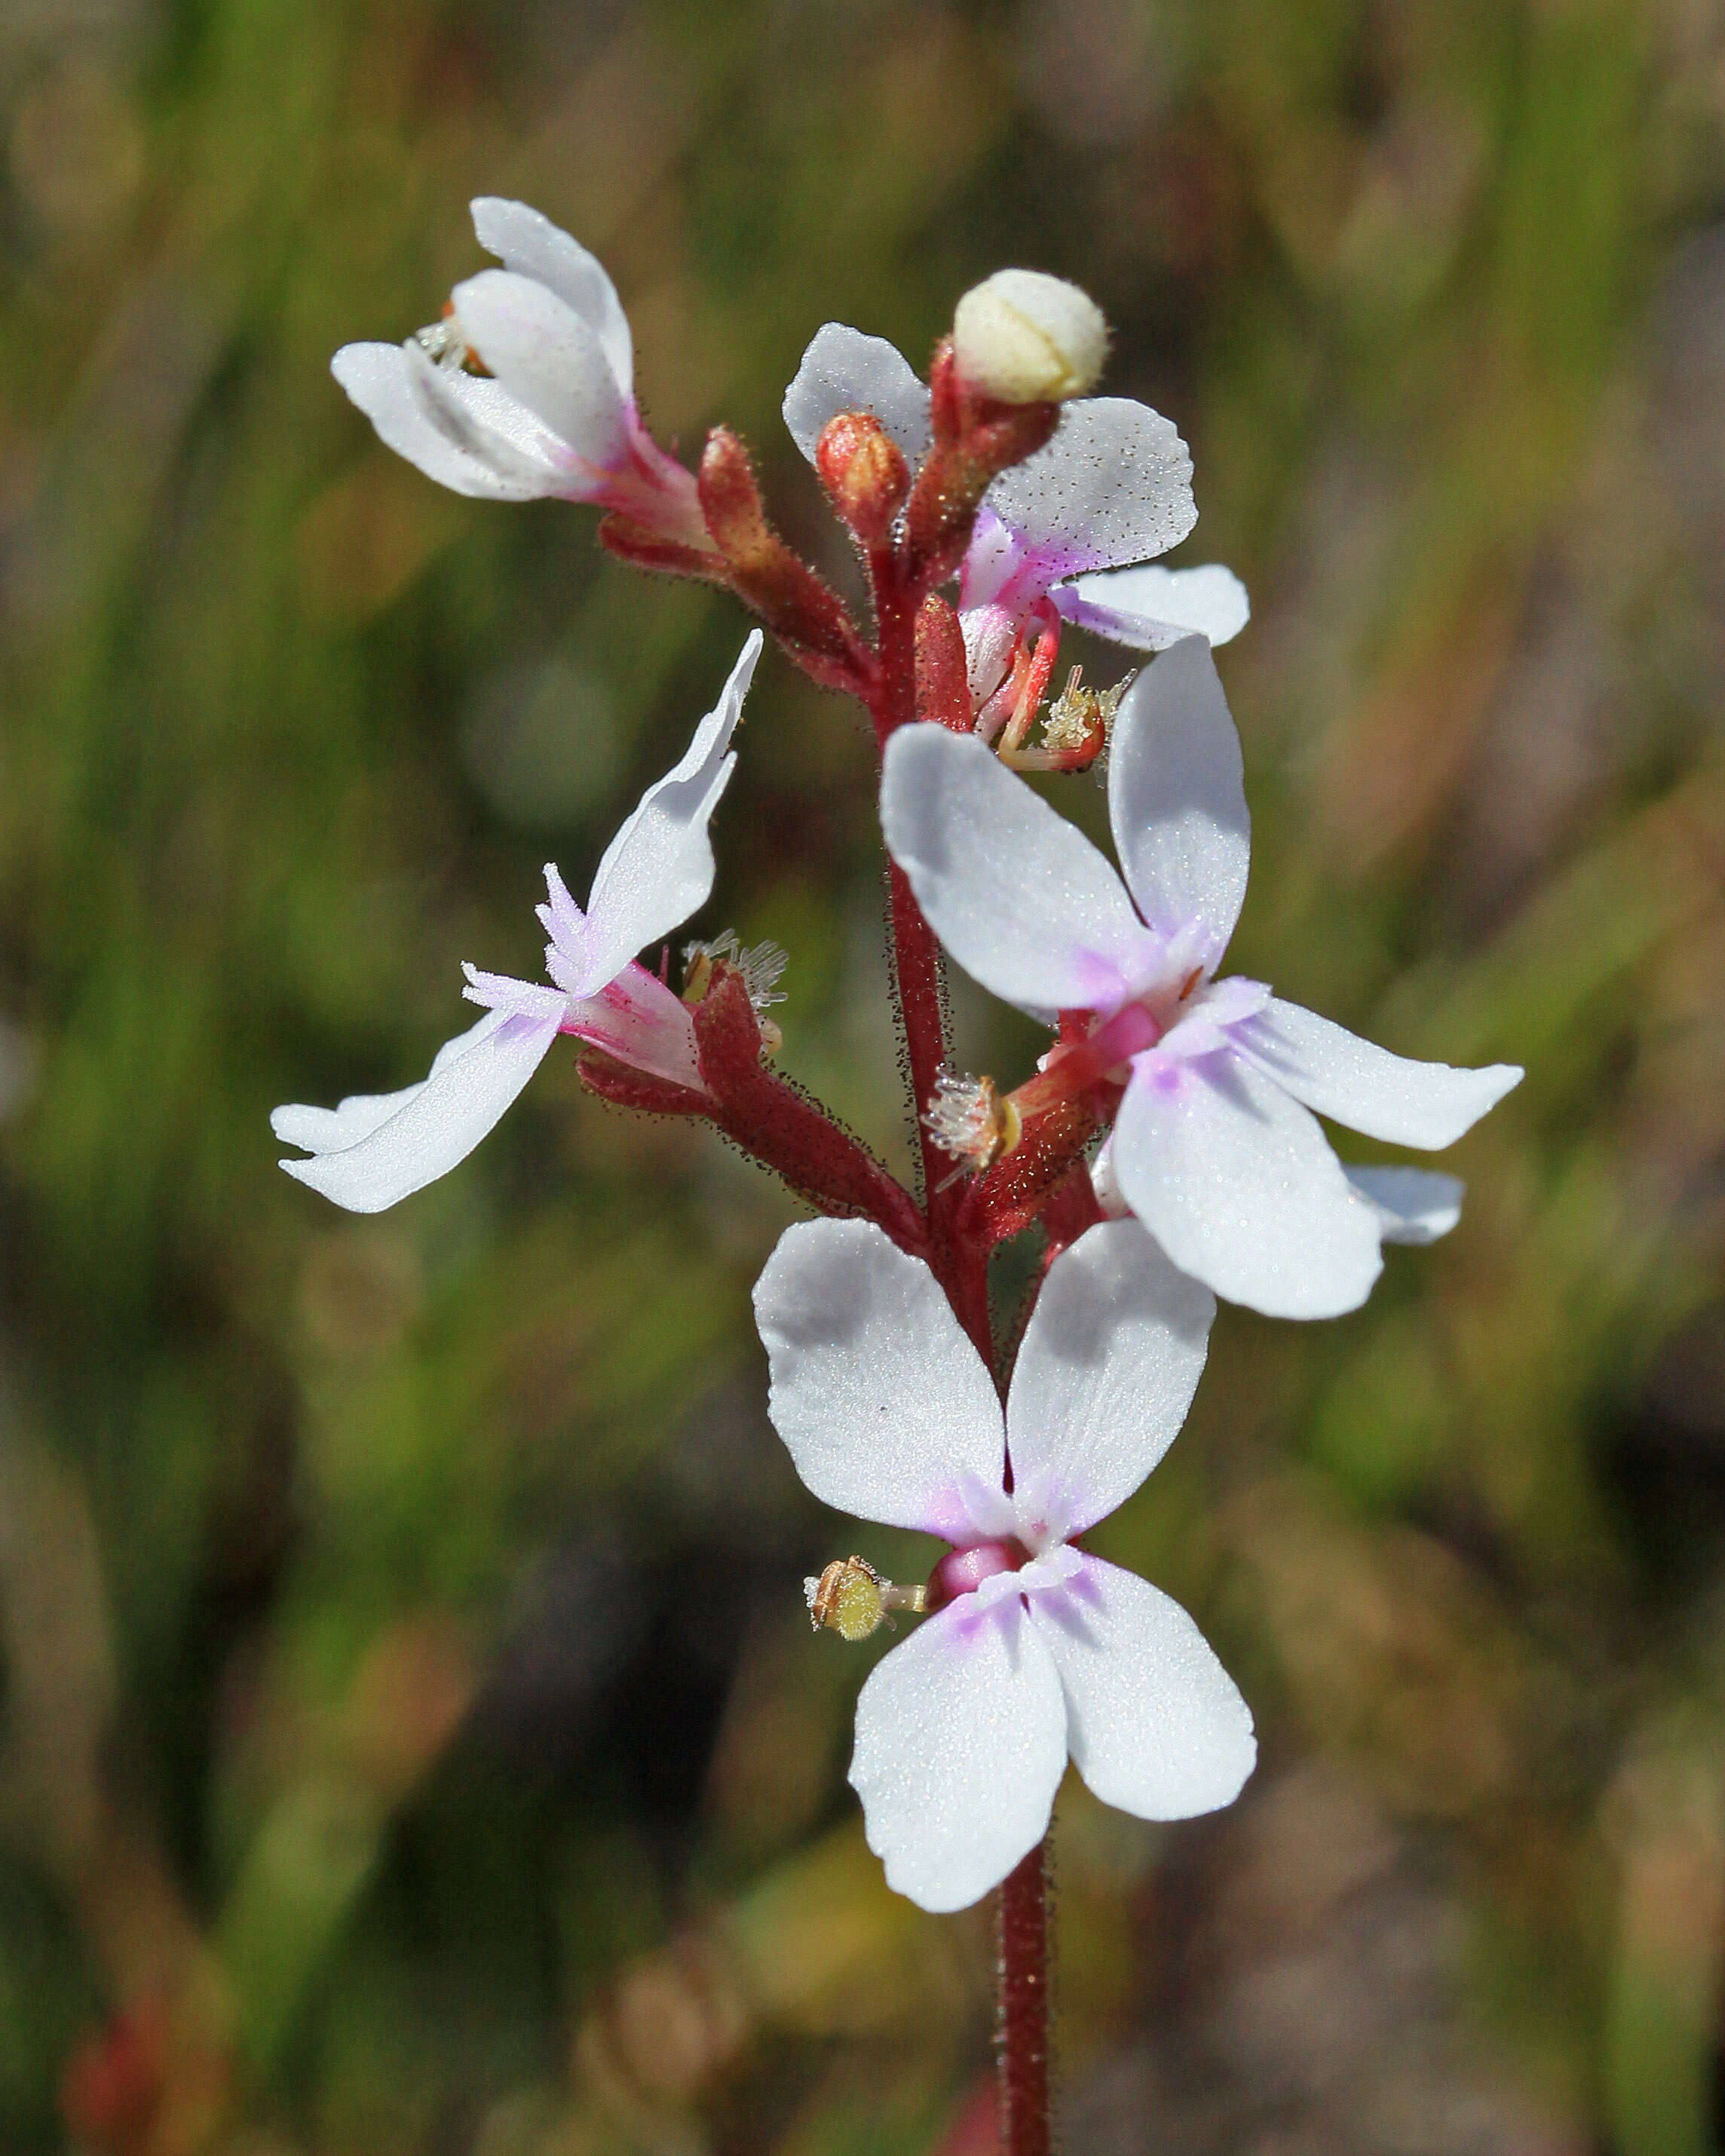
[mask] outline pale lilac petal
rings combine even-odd
[[[459,493],[478,499],[521,501],[540,497],[547,490],[547,475],[542,466],[527,462],[503,444],[501,456],[474,425],[449,426],[420,387],[422,374],[436,372],[417,346],[366,341],[341,346],[331,362],[331,372],[351,400],[371,420],[381,441],[436,482]]]
[[[1137,1220],[1122,1220],[1093,1227],[1055,1260],[1034,1308],[1014,1369],[1007,1409],[1007,1429],[1021,1536],[1032,1549],[1068,1540],[1124,1503],[1154,1468],[1179,1431],[1203,1369],[1216,1303],[1208,1287],[1177,1270]]]
[[[577,455],[599,468],[611,466],[627,453],[627,405],[595,330],[547,286],[506,270],[486,270],[458,285],[451,296],[461,331],[505,392],[521,403]]]
[[[1030,1604],[1030,1621],[1050,1651],[1065,1692],[1070,1753],[1086,1784],[1102,1801],[1142,1819],[1182,1820],[1214,1810],[1233,1802],[1256,1762],[1251,1712],[1189,1614],[1173,1599],[1131,1573],[1086,1555],[1081,1575],[1057,1593],[1036,1597]]]
[[[1424,1149],[1440,1149],[1451,1144],[1520,1081],[1523,1073],[1520,1067],[1502,1065],[1471,1069],[1402,1058],[1361,1039],[1339,1025],[1295,1004],[1275,998],[1262,1015],[1240,1029],[1238,1045],[1285,1090],[1317,1112],[1371,1137]]]
[[[1245,588],[1231,571],[1216,563],[1173,571],[1152,563],[1092,573],[1055,586],[1050,595],[1060,615],[1072,624],[1132,649],[1160,652],[1193,633],[1202,635],[1214,646],[1229,642],[1249,621],[1250,606]]]
[[[1004,1464],[1004,1416],[989,1374],[927,1266],[899,1250],[875,1224],[861,1221],[821,1220],[791,1227],[781,1239],[755,1287],[754,1306],[772,1375],[769,1414],[806,1486],[827,1505],[870,1520],[930,1532],[959,1543],[975,1538],[965,1481],[1000,1491]]]
[[[1015,1596],[988,1609],[974,1609],[973,1594],[927,1620],[875,1666],[859,1697],[850,1781],[862,1799],[868,1845],[884,1861],[888,1885],[929,1911],[948,1912],[968,1906],[999,1883],[1045,1835],[1066,1761],[1066,1711],[1054,1661]]]
[[[868,412],[876,418],[914,469],[926,453],[932,438],[928,390],[901,353],[890,342],[838,323],[828,323],[816,332],[784,397],[782,412],[788,429],[803,454],[812,462],[819,436],[829,421],[841,412]]]
[[[632,963],[593,997],[569,998],[562,1029],[633,1067],[695,1091],[704,1091],[691,1012],[681,998],[656,976],[639,964]]]
[[[1138,562],[1164,552],[1188,534],[1196,520],[1189,454],[1173,424],[1136,400],[1107,398],[1074,401],[1065,407],[1056,434],[1043,450],[998,477],[986,496],[988,506],[1017,534],[1040,589],[1075,573]]]
[[[270,1120],[272,1132],[278,1140],[314,1153],[336,1151],[363,1139],[420,1092],[429,1080],[424,1080],[383,1096],[353,1096],[344,1098],[334,1110],[305,1105],[285,1105],[273,1111]],[[447,1042],[436,1052],[428,1076],[432,1077],[498,1026],[506,1013],[489,1010],[467,1031]]]
[[[1019,624],[1007,609],[990,603],[965,610],[959,618],[966,651],[967,685],[973,708],[978,710],[1001,685],[1005,677],[1019,634]]]
[[[1378,1213],[1381,1238],[1387,1242],[1418,1245],[1429,1245],[1449,1233],[1459,1220],[1465,1186],[1459,1178],[1431,1171],[1399,1166],[1343,1166],[1348,1182]]]
[[[1114,1176],[1133,1210],[1180,1269],[1204,1281],[1220,1296],[1278,1317],[1317,1317],[1335,1315],[1363,1303],[1381,1268],[1377,1214],[1350,1187],[1313,1116],[1271,1081],[1236,1057],[1221,1055],[1189,1064],[1153,1053],[1139,1057],[1117,1118],[1111,1158]]]
[[[757,629],[748,637],[716,705],[699,723],[686,752],[672,771],[650,786],[608,845],[597,870],[585,916],[585,977],[569,984],[572,993],[588,996],[613,978],[634,954],[683,923],[710,896],[716,868],[707,826],[736,765],[729,747],[763,642]]]
[[[1245,798],[1240,745],[1206,641],[1192,636],[1175,645],[1142,673],[1127,692],[1113,730],[1107,784],[1111,825],[1126,882],[1149,926],[1170,935],[1198,922],[1209,932],[1208,966],[1213,968],[1226,947],[1244,900],[1250,866],[1250,819]]]
[[[1086,838],[1043,801],[978,741],[928,723],[902,728],[889,741],[882,773],[881,813],[886,841],[936,933],[960,965],[991,993],[1035,1013],[1071,1008],[1112,1009],[1147,983],[1161,948],[1136,917],[1118,875]]]
[[[450,1171],[487,1135],[525,1086],[557,1035],[563,1001],[558,996],[555,1013],[536,1018],[496,1009],[439,1054],[425,1081],[394,1096],[357,1096],[342,1103],[321,1132],[305,1109],[279,1110],[271,1124],[283,1142],[313,1147],[314,1158],[280,1163],[287,1173],[347,1209],[363,1213],[380,1212]],[[390,1112],[379,1117],[373,1111],[387,1105]]]
[[[479,198],[470,205],[480,244],[502,260],[506,270],[544,284],[588,324],[598,339],[621,394],[626,398],[632,393],[633,358],[631,330],[612,280],[599,260],[537,210],[521,203],[498,198]]]
[[[1235,1028],[1265,1009],[1272,999],[1270,987],[1242,976],[1231,976],[1199,987],[1183,1007],[1184,1013],[1157,1044],[1161,1055],[1189,1060],[1233,1046]]]
[[[531,484],[536,495],[580,500],[593,497],[603,487],[607,474],[578,454],[500,381],[432,362],[415,341],[405,345],[415,393],[430,420],[457,446],[485,460],[500,472]]]

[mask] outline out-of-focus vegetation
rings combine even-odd
[[[711,699],[742,632],[726,603],[603,562],[584,511],[457,501],[382,451],[326,375],[338,342],[408,333],[477,263],[465,203],[480,190],[530,198],[604,255],[631,311],[649,416],[687,448],[721,414],[760,444],[785,528],[841,570],[776,407],[808,335],[834,316],[927,352],[963,286],[1007,260],[1082,281],[1117,325],[1111,386],[1168,411],[1194,442],[1202,523],[1181,558],[1232,562],[1257,609],[1224,669],[1246,743],[1259,845],[1237,964],[1406,1051],[1527,1064],[1527,1084],[1457,1151],[1467,1211],[1448,1244],[1393,1256],[1368,1309],[1323,1327],[1222,1316],[1194,1424],[1106,1543],[1192,1604],[1259,1711],[1265,1761],[1235,1814],[1160,1833],[1062,1796],[1060,1921],[1070,2148],[1694,2155],[1717,2144],[1725,1892],[1725,22],[1702,0],[1063,0],[935,7],[376,0],[11,0],[0,14],[0,1187],[6,1270],[0,1347],[0,2146],[136,2156],[600,2156],[613,2150],[866,2156],[988,2148],[986,1921],[927,1919],[886,1893],[841,1779],[864,1651],[808,1637],[799,1579],[854,1536],[804,1499],[767,1426],[746,1292],[788,1209],[702,1132],[629,1120],[583,1097],[563,1054],[461,1171],[379,1220],[351,1221],[278,1173],[268,1109],[409,1081],[462,1019],[458,961],[532,973],[538,865],[554,854],[579,887],[616,819]],[[783,1062],[882,1146],[904,1142],[882,979],[870,761],[849,714],[769,660],[753,698],[711,921],[790,947]],[[1015,1081],[1035,1040],[961,993],[967,1060]]]

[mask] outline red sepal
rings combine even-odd
[[[583,1084],[598,1096],[619,1106],[660,1114],[710,1116],[714,1103],[706,1092],[677,1085],[623,1063],[602,1050],[589,1046],[578,1057],[577,1070]]]
[[[636,567],[727,584],[732,578],[729,566],[720,552],[696,548],[665,538],[615,511],[604,516],[597,531],[600,542],[610,552]]]
[[[969,734],[973,729],[965,646],[958,615],[947,601],[932,593],[923,600],[916,618],[915,630],[916,717],[940,724],[959,734]]]
[[[766,516],[748,453],[739,438],[722,426],[711,431],[698,472],[700,498],[709,530],[726,561],[731,587],[752,608],[796,663],[823,685],[864,695],[873,663],[837,597],[773,531]]]
[[[937,444],[923,464],[906,511],[905,521],[906,567],[911,580],[924,590],[939,583],[957,569],[969,542],[978,508],[989,485],[999,473],[1026,459],[1047,444],[1060,420],[1060,407],[1050,402],[1013,406],[990,402],[961,410],[962,429],[954,439]]]
[[[922,1213],[907,1191],[854,1137],[802,1092],[762,1063],[760,1026],[742,977],[732,968],[716,964],[708,994],[693,1010],[699,1062],[711,1098],[710,1117],[748,1154],[774,1170],[788,1186],[825,1214],[871,1219],[911,1255],[927,1256],[927,1235]]]
[[[1097,1117],[1088,1098],[1073,1098],[1025,1122],[1019,1144],[971,1186],[969,1205],[985,1224],[989,1243],[998,1243],[1024,1230],[1042,1213],[1050,1194],[1082,1159],[1084,1148],[1098,1127]]]

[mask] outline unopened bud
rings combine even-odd
[[[958,371],[968,388],[1006,404],[1057,402],[1084,394],[1093,387],[1102,370],[1109,336],[1105,319],[1093,301],[1076,285],[1042,272],[1004,269],[963,295],[956,311],[952,344]]]
[[[877,544],[889,537],[893,521],[910,490],[910,474],[905,456],[894,439],[872,413],[841,412],[826,424],[816,444],[816,467],[840,517],[865,545]]]

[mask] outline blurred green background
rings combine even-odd
[[[778,515],[835,575],[844,562],[776,407],[805,341],[830,316],[923,356],[958,292],[1000,263],[1047,267],[1084,284],[1116,326],[1111,387],[1168,413],[1194,446],[1201,524],[1177,560],[1223,559],[1245,577],[1255,618],[1224,657],[1258,834],[1239,967],[1407,1052],[1527,1063],[1524,1087],[1456,1150],[1471,1190],[1460,1229],[1432,1252],[1394,1253],[1368,1308],[1321,1327],[1224,1312],[1192,1426],[1106,1535],[1189,1604],[1254,1704],[1263,1762],[1231,1814],[1164,1831],[1105,1813],[1070,1779],[1060,1810],[1060,2015],[1068,2151],[1686,2156],[1721,2145],[1721,1954],[1725,1954],[1725,18],[1710,0],[7,0],[0,11],[0,2148],[101,2156],[982,2156],[988,2144],[989,1942],[985,1914],[934,1921],[892,1898],[864,1846],[844,1774],[855,1691],[875,1651],[809,1638],[802,1574],[854,1545],[912,1571],[901,1541],[823,1516],[779,1450],[746,1296],[791,1208],[710,1136],[602,1108],[552,1057],[518,1108],[457,1173],[376,1221],[351,1220],[275,1167],[269,1109],[422,1075],[465,1019],[457,963],[532,973],[539,868],[553,854],[582,890],[619,812],[685,738],[738,649],[727,602],[629,577],[597,552],[589,512],[472,505],[439,491],[377,444],[326,372],[339,343],[434,320],[449,284],[479,266],[467,199],[492,191],[531,200],[600,253],[634,321],[646,410],[663,439],[725,418],[759,445]],[[851,713],[769,655],[734,785],[706,931],[778,937],[791,952],[783,1061],[896,1160],[904,1115],[884,1004],[870,757]],[[959,989],[961,1054],[1014,1083],[1035,1038]],[[1094,827],[1101,795],[1083,780],[1058,798]]]

